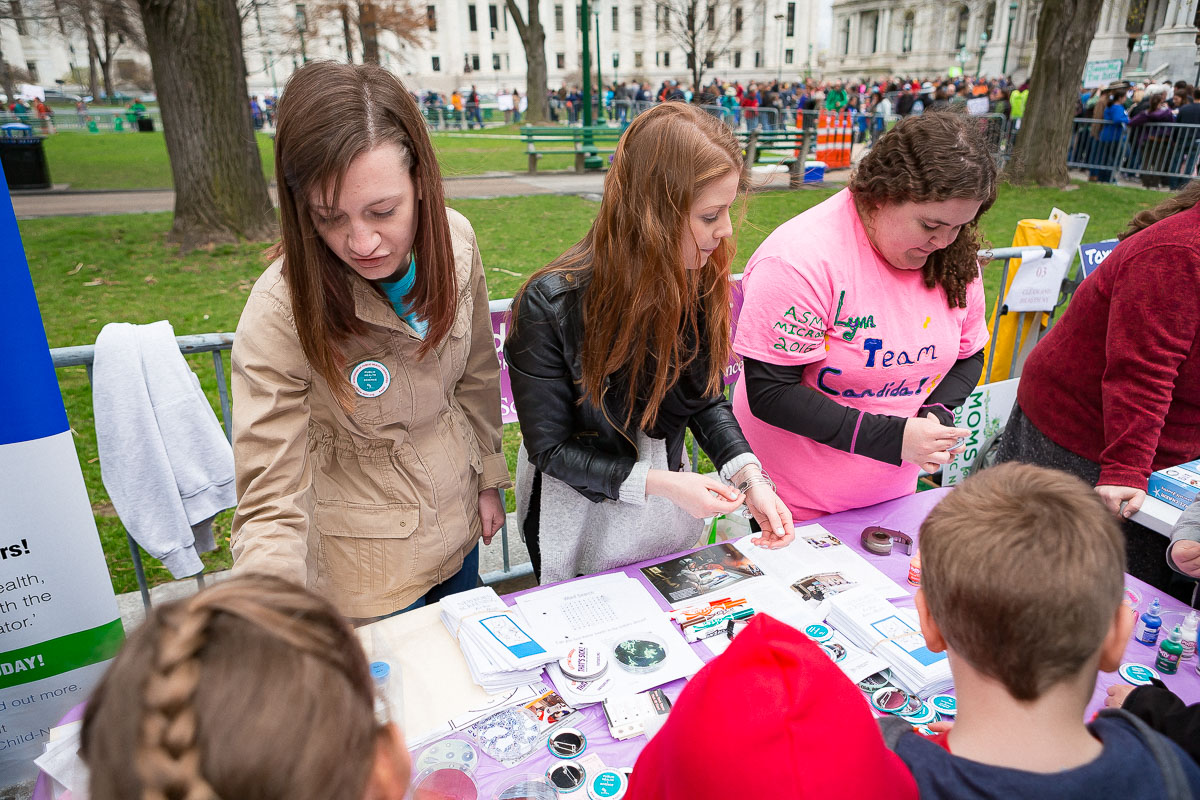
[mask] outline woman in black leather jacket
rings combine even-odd
[[[514,301],[514,324],[504,349],[523,437],[517,470],[518,518],[538,576],[545,583],[608,569],[690,548],[702,533],[702,517],[731,512],[745,503],[765,532],[755,543],[776,548],[792,541],[792,518],[743,436],[723,391],[723,371],[730,358],[730,264],[734,251],[730,210],[746,180],[739,144],[727,127],[697,108],[669,102],[637,117],[619,142],[596,221],[586,237],[530,279]],[[689,427],[724,479],[734,485],[684,470],[684,437]]]

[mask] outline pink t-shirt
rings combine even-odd
[[[742,280],[745,296],[733,345],[738,354],[776,365],[807,365],[802,382],[849,407],[872,413],[912,417],[954,363],[979,351],[988,340],[981,279],[969,285],[966,309],[949,308],[942,288],[926,289],[920,270],[901,270],[888,265],[871,245],[848,190],[843,191],[780,226],[760,246],[749,261]],[[750,445],[778,486],[779,493],[798,520],[890,500],[914,492],[919,468],[912,464],[893,465],[824,445],[756,419],[748,408],[744,379],[736,386],[733,408]]]

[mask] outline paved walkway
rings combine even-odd
[[[59,216],[79,216],[161,212],[174,210],[174,192],[169,190],[93,191],[73,191],[65,186],[49,190],[10,193],[17,219]],[[444,182],[446,196],[450,199],[479,198],[486,199],[500,197],[547,194],[598,196],[603,192],[604,173],[547,172],[533,175],[521,173],[495,173],[468,177],[446,178]],[[787,188],[788,177],[785,170],[757,167],[755,171],[755,188]],[[838,173],[828,176],[834,182],[839,181]],[[276,201],[275,188],[271,187],[272,198]]]

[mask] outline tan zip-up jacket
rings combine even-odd
[[[354,275],[355,312],[369,331],[346,345],[346,381],[365,360],[383,363],[391,382],[374,398],[356,391],[354,411],[347,416],[335,400],[326,381],[308,365],[298,338],[281,261],[274,262],[256,282],[238,326],[232,356],[234,443],[238,505],[231,534],[236,571],[277,574],[325,595],[349,617],[375,617],[401,609],[456,572],[481,535],[477,496],[481,489],[511,486],[501,443],[499,372],[484,275],[473,229],[462,215],[448,209],[460,294],[454,323],[449,337],[421,362],[415,358],[421,339],[366,281]],[[370,395],[381,385],[377,370],[374,383],[364,383]]]

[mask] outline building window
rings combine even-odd
[[[643,30],[642,18],[643,6],[633,6],[634,32],[639,32]]]
[[[582,8],[581,4],[576,4],[576,24],[575,28],[578,32],[582,30]]]
[[[754,61],[754,68],[759,70],[762,66],[762,55],[761,51],[756,51]]]
[[[711,51],[707,51],[705,55],[704,62],[706,68],[711,69],[715,66],[715,54]]]
[[[994,23],[997,8],[995,2],[990,2],[985,11],[984,23],[988,41],[991,41],[993,37]]]
[[[475,5],[468,5],[468,15],[469,31],[473,32],[477,32],[477,10]]]
[[[662,62],[664,67],[670,67],[670,51],[662,51]]]
[[[428,30],[432,32],[437,32],[437,10],[435,5],[427,5],[426,10],[426,22]]]
[[[743,30],[744,19],[743,8],[739,6],[735,10],[735,32],[739,32]]]
[[[966,47],[969,22],[969,9],[965,6],[961,6],[958,13],[958,17],[955,40],[954,50],[957,51]]]
[[[619,32],[619,8],[615,5],[611,9],[612,14],[611,27],[612,32]]]
[[[867,52],[871,54],[876,53],[878,49],[879,29],[879,12],[870,12],[863,15],[862,20],[863,28],[870,30],[870,37]]]
[[[33,83],[40,83],[39,73],[37,63],[32,61],[26,62],[26,68],[30,76]]]
[[[489,21],[490,29],[494,31],[499,28],[499,20],[498,9],[496,5],[489,5]]]
[[[794,58],[794,51],[791,49],[785,49],[784,62],[786,64],[793,64]]]
[[[715,29],[715,16],[716,8],[710,5],[707,10],[706,19],[706,29],[711,32]]]
[[[849,54],[851,20],[847,17],[843,23],[841,32],[842,36],[841,53],[844,54]]]
[[[787,7],[786,24],[786,37],[793,37],[795,32],[795,18],[796,6],[795,2],[789,2]]]
[[[555,29],[558,33],[564,31],[564,7],[560,3],[554,6],[555,16]]]
[[[441,65],[439,56],[432,56],[431,60],[432,64],[432,72],[440,72]]]
[[[494,71],[501,71],[501,59],[500,54],[494,53],[492,56],[492,67]]]
[[[19,0],[11,0],[10,6],[16,29],[19,35],[27,35],[27,30],[21,4]]]
[[[913,36],[915,25],[915,14],[909,10],[904,17],[901,47],[901,51],[904,53],[912,52],[913,46]]]
[[[741,67],[742,55],[741,51],[734,51],[733,56],[733,67],[736,69]]]
[[[477,53],[475,54],[471,54],[470,59],[471,63],[472,71],[480,71],[480,57]]]
[[[565,53],[556,53],[556,67],[559,69],[565,69]]]
[[[634,51],[634,69],[640,69],[644,67],[643,53],[639,51]]]

